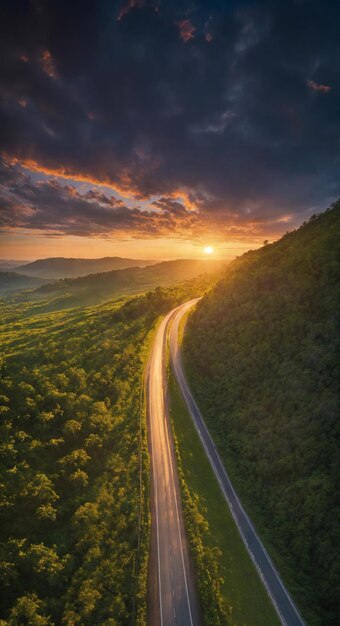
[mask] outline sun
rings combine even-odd
[[[208,246],[204,247],[204,252],[206,255],[210,255],[214,252],[214,248],[211,246]]]

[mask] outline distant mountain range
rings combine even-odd
[[[56,257],[52,258],[41,259],[15,267],[16,271],[22,274],[50,279],[67,278],[74,278],[100,272],[105,272],[132,267],[144,267],[156,263],[156,261],[150,260],[145,260],[117,257],[106,257],[94,259]]]
[[[24,265],[28,263],[28,261],[20,260],[16,260],[0,259],[0,272],[8,272],[13,271],[20,266]]]
[[[0,295],[5,295],[11,292],[19,291],[29,289],[33,289],[37,288],[46,282],[46,281],[37,277],[28,276],[14,272],[6,271],[0,271]]]
[[[191,279],[201,274],[216,272],[224,267],[225,262],[210,260],[198,260],[178,259],[180,260],[168,261],[155,264],[148,267],[135,267],[88,275],[74,279],[63,279],[46,284],[31,292],[30,299],[49,299],[58,300],[58,307],[80,306],[87,304],[94,304],[117,297],[139,293],[152,289],[158,286],[168,286]]]
[[[131,295],[152,289],[158,286],[168,286],[191,279],[199,275],[218,271],[225,266],[225,261],[182,259],[158,263],[128,259],[107,257],[103,259],[46,259],[30,263],[23,267],[30,268],[30,275],[16,272],[0,272],[0,296],[18,293],[19,300],[49,300],[57,308],[71,307],[97,303],[116,297]],[[50,274],[58,271],[56,267],[64,265],[64,271],[72,271],[72,262],[75,271],[82,271],[86,266],[94,272],[75,278],[68,277],[59,279],[51,278]],[[134,264],[133,266],[107,271],[97,272],[94,267],[97,261],[99,266],[113,263],[117,265]],[[84,262],[84,267],[76,270],[77,265],[77,261]],[[32,269],[36,268],[36,276],[32,275]],[[145,266],[136,266],[137,262]]]

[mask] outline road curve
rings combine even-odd
[[[166,372],[165,368],[166,340],[168,324],[177,309],[173,309],[162,321],[156,333],[147,371],[147,396],[149,435],[149,443],[152,471],[151,500],[151,552],[149,572],[149,623],[153,626],[197,626],[201,624],[199,605],[190,562],[183,520],[181,498],[172,436],[166,401]]]
[[[269,556],[259,538],[251,522],[243,508],[229,478],[198,408],[192,396],[184,375],[178,342],[179,326],[183,317],[194,304],[191,300],[176,309],[173,319],[170,335],[171,360],[175,375],[190,414],[223,494],[228,504],[244,543],[254,563],[277,612],[282,624],[286,626],[306,626],[293,601],[280,578]]]

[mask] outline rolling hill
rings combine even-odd
[[[18,267],[28,263],[28,261],[20,260],[16,260],[0,259],[0,271],[8,272],[13,271],[15,271]]]
[[[128,268],[129,267],[144,267],[148,265],[152,265],[156,261],[134,259],[118,257],[105,257],[96,259],[55,257],[57,258],[52,258],[40,259],[33,262],[22,265],[16,268],[18,272],[49,279],[67,278],[83,276],[88,274]]]
[[[340,367],[340,201],[323,214],[313,218],[296,231],[287,234],[277,242],[245,255],[231,264],[215,288],[203,298],[189,320],[184,345],[184,356],[189,380],[230,475],[287,584],[301,608],[308,624],[315,626],[336,624],[339,614],[338,593],[340,577],[340,532],[339,393]]]
[[[46,282],[46,281],[36,277],[28,276],[14,272],[0,271],[0,294],[5,295],[17,291],[29,289],[33,289],[37,288]]]
[[[47,299],[53,308],[65,308],[99,303],[114,298],[135,294],[161,286],[169,286],[195,277],[201,274],[216,272],[225,266],[223,262],[209,260],[205,261],[193,260],[177,260],[163,262],[142,268],[136,267],[89,275],[75,279],[63,279],[42,286],[30,293],[23,296],[32,300]]]

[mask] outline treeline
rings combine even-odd
[[[245,255],[229,266],[222,280],[199,304],[189,320],[184,342],[185,363],[192,388],[225,463],[240,494],[309,624],[324,626],[337,623],[339,618],[340,544],[340,489],[339,420],[340,338],[339,318],[340,302],[340,201],[333,207],[275,243]]]
[[[149,346],[150,332],[159,316],[184,299],[201,293],[206,283],[204,278],[170,289],[159,289],[121,304],[112,304],[60,313],[29,316],[27,306],[22,312],[12,309],[8,304],[4,311],[2,337],[5,350],[1,363],[0,397],[0,517],[1,533],[0,556],[0,625],[99,625],[146,624],[146,574],[149,536],[148,463],[142,388],[143,369]]]

